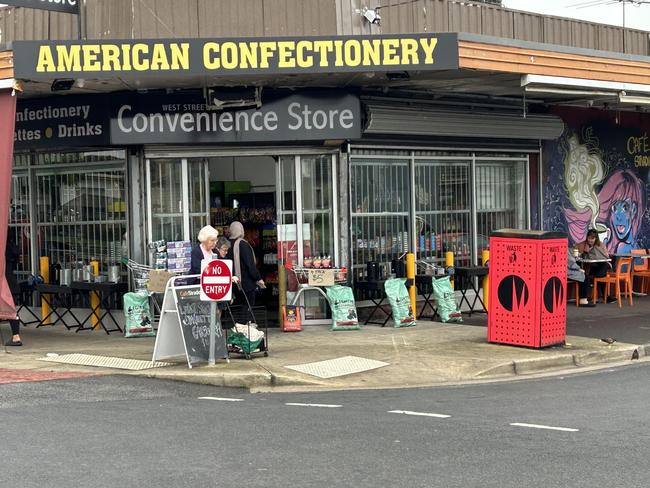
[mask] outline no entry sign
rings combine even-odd
[[[204,260],[202,263],[202,270],[200,282],[201,284],[201,290],[200,299],[206,301],[227,301],[231,300],[232,290],[232,260],[216,260]]]

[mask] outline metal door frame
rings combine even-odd
[[[302,173],[302,160],[303,156],[330,156],[331,174],[332,179],[331,186],[331,191],[332,221],[331,225],[333,230],[333,260],[334,266],[338,266],[340,261],[339,252],[339,226],[337,225],[338,219],[338,170],[337,159],[338,151],[321,151],[315,152],[311,151],[307,153],[294,154],[294,175],[296,199],[295,198],[296,210],[296,239],[297,243],[298,263],[302,264],[304,259],[303,232],[303,196]],[[280,185],[282,180],[281,175],[280,158],[276,158],[276,193],[277,209],[278,215],[285,210],[281,208],[283,188]],[[311,319],[307,320],[303,318],[303,325],[321,325],[330,323],[331,319]],[[304,304],[304,293],[300,294],[301,305]]]
[[[147,238],[148,242],[152,242],[153,228],[153,220],[151,194],[151,164],[152,160],[165,159],[178,159],[181,164],[181,213],[183,221],[183,240],[193,240],[190,234],[190,219],[189,196],[189,159],[199,158],[204,156],[198,155],[190,157],[186,156],[180,158],[169,155],[163,158],[148,156],[145,157],[145,170],[147,207],[146,211],[147,229]],[[206,197],[205,215],[209,222],[210,214],[209,187],[209,166],[207,161],[204,161],[205,169],[205,191]]]

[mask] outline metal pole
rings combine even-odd
[[[217,302],[213,300],[210,304],[210,335],[209,358],[209,365],[215,365],[215,347],[216,337],[217,315]]]

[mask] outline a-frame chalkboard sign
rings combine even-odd
[[[198,282],[199,275],[191,275],[171,278],[166,286],[152,360],[152,362],[185,356],[190,368],[196,363],[209,361],[210,349],[210,316],[211,302],[200,300],[200,286]],[[225,334],[217,320],[215,338],[215,358],[228,358]],[[189,281],[197,284],[186,285]]]

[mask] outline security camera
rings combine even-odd
[[[363,12],[363,16],[367,19],[366,20],[372,24],[380,25],[381,19],[381,17],[378,12],[378,9],[371,9],[365,8]]]

